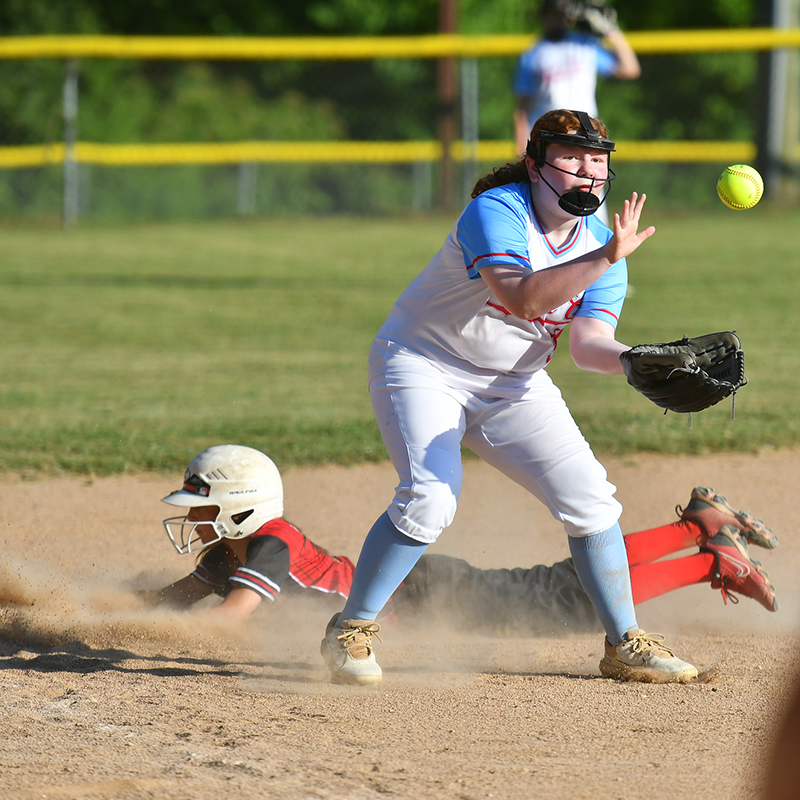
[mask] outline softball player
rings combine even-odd
[[[525,159],[494,172],[477,183],[470,201],[438,253],[395,303],[370,350],[369,389],[382,436],[399,477],[395,498],[366,536],[346,607],[330,624],[320,647],[334,682],[375,683],[382,677],[369,640],[378,614],[431,542],[452,522],[461,489],[462,443],[535,495],[565,527],[576,571],[606,630],[602,675],[634,680],[687,682],[697,677],[697,670],[638,627],[615,492],[545,369],[566,326],[570,324],[570,353],[580,368],[607,374],[621,374],[620,353],[629,348],[614,337],[627,286],[627,259],[655,230],[638,228],[646,196],[633,193],[614,220],[613,233],[594,216],[607,182],[613,179],[608,160],[614,148],[603,123],[582,112],[561,109],[545,113],[533,125]]]
[[[616,22],[616,14],[606,14],[599,8],[586,7],[577,12],[576,3],[565,0],[545,0],[540,10],[539,19],[542,36],[519,56],[513,78],[513,91],[517,99],[514,121],[518,152],[523,152],[532,126],[538,117],[549,110],[562,107],[579,108],[593,116],[598,114],[596,95],[598,77],[631,80],[637,79],[641,73],[638,57]],[[591,33],[578,29],[588,27]]]
[[[272,601],[284,589],[289,593],[302,591],[347,598],[354,568],[349,558],[333,556],[306,538],[298,529],[283,518],[283,489],[279,470],[268,456],[252,448],[230,444],[211,447],[197,455],[188,465],[182,488],[162,499],[167,504],[189,509],[187,514],[163,520],[167,534],[180,554],[203,551],[195,569],[190,575],[161,590],[141,593],[149,603],[186,607],[213,593],[223,595],[224,602],[204,611],[204,615],[234,622],[248,617],[264,599]]]
[[[199,553],[193,573],[161,590],[139,592],[148,603],[187,608],[213,593],[223,597],[223,602],[200,613],[232,623],[248,617],[263,600],[274,601],[282,594],[329,598],[337,609],[349,592],[355,565],[346,557],[330,555],[282,517],[283,491],[279,471],[265,453],[238,445],[217,445],[202,452],[189,463],[182,488],[162,499],[170,505],[186,507],[189,513],[163,521],[170,539],[179,553]],[[549,567],[480,570],[459,559],[445,556],[422,556],[385,609],[403,624],[413,616],[438,616],[454,627],[464,627],[463,609],[469,609],[468,630],[493,634],[545,634],[596,631],[599,624],[591,602],[580,585],[571,558]],[[734,512],[723,496],[698,486],[678,522],[625,537],[635,604],[693,582],[711,582],[713,587],[750,596],[772,611],[777,603],[768,577],[749,557],[743,536],[766,547],[777,541],[763,522],[744,512]],[[661,557],[700,544],[700,553],[659,562]]]

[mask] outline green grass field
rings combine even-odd
[[[436,251],[453,223],[452,215],[393,220],[325,218],[87,228],[68,231],[27,227],[4,227],[0,266],[3,354],[0,406],[2,421],[0,469],[24,475],[182,470],[189,458],[205,446],[226,441],[245,443],[267,450],[281,467],[325,462],[352,463],[386,457],[373,420],[366,384],[366,359],[371,340],[398,293]],[[619,379],[583,373],[573,366],[563,339],[551,371],[597,453],[737,451],[800,444],[800,422],[796,413],[800,368],[797,341],[799,228],[795,212],[773,213],[765,204],[748,213],[722,210],[713,215],[647,216],[659,230],[630,261],[632,289],[619,329],[619,338],[631,345],[736,328],[744,344],[749,385],[738,394],[733,422],[729,401],[695,416],[691,430],[686,415],[664,415]]]

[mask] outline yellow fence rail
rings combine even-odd
[[[207,60],[364,59],[516,56],[532,42],[533,35],[500,35],[480,36],[438,35],[407,37],[172,37],[64,36],[0,37],[0,60],[41,59],[136,59]],[[328,162],[397,163],[436,161],[442,158],[442,145],[436,141],[394,142],[253,142],[225,143],[113,144],[78,142],[69,152],[64,144],[0,147],[0,168],[11,169],[61,164],[68,156],[77,163],[117,166],[244,163],[249,162],[292,163]],[[627,37],[639,55],[747,51],[800,47],[800,28],[778,29],[776,28],[630,32]],[[747,162],[756,157],[755,145],[748,142],[701,141],[635,141],[618,143],[617,160],[665,162]],[[456,161],[504,162],[516,158],[511,142],[483,141],[466,147],[457,141],[451,154]]]
[[[403,163],[439,161],[442,157],[442,144],[436,141],[396,142],[252,142],[197,144],[105,144],[80,142],[75,145],[72,158],[79,163],[112,166],[154,166],[200,164],[280,163]],[[745,142],[715,141],[633,141],[617,143],[616,161],[697,163],[702,162],[738,163],[751,161],[756,155],[755,145]],[[64,163],[68,148],[63,144],[0,147],[0,168],[31,168]],[[500,163],[517,158],[513,145],[505,141],[482,141],[473,146],[455,142],[452,151],[453,160]]]
[[[97,35],[0,37],[0,60],[56,58],[215,60],[310,60],[414,59],[517,56],[532,42],[534,34],[462,35],[435,34],[426,36],[392,37],[139,37]],[[800,47],[800,28],[755,28],[633,32],[625,34],[639,55],[744,51]]]

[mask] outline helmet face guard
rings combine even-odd
[[[225,538],[224,526],[216,521],[189,521],[186,516],[178,516],[163,520],[163,524],[170,540],[180,555],[199,551]],[[216,534],[216,538],[204,541],[197,530],[200,525],[210,526]]]
[[[528,142],[526,149],[527,155],[534,160],[537,172],[542,180],[559,198],[559,207],[574,216],[588,216],[594,214],[606,199],[610,190],[610,184],[617,176],[610,167],[610,153],[615,151],[615,142],[600,136],[587,113],[582,111],[571,111],[578,119],[582,129],[574,133],[565,133],[542,130],[538,131],[535,139]],[[581,147],[605,152],[609,154],[608,178],[600,180],[591,177],[591,186],[588,192],[577,189],[572,190],[559,195],[552,185],[545,179],[541,172],[541,167],[546,164],[553,169],[565,174],[574,175],[566,170],[556,167],[545,160],[545,147],[550,143]],[[601,199],[592,191],[596,183],[608,183],[607,190]]]

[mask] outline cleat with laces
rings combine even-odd
[[[715,493],[713,489],[705,487],[695,487],[692,492],[690,502],[685,508],[676,507],[676,511],[683,521],[695,521],[702,527],[705,535],[703,540],[713,537],[721,527],[726,525],[738,528],[742,536],[750,543],[768,549],[775,549],[778,545],[778,539],[762,521],[746,511],[735,511],[730,505],[724,495]],[[705,541],[698,542],[703,545]]]
[[[620,643],[613,645],[605,638],[605,655],[599,666],[602,675],[622,680],[655,683],[687,683],[696,679],[699,673],[694,666],[677,658],[672,650],[663,643],[664,637],[660,634],[647,634],[642,630],[634,630],[628,632]]]
[[[372,635],[378,636],[380,625],[371,620],[339,620],[340,614],[335,614],[328,624],[325,637],[321,643],[320,650],[330,672],[332,683],[367,685],[379,683],[382,678],[382,671],[375,658],[372,646]]]
[[[738,600],[733,593],[740,594],[755,600],[770,611],[777,611],[778,603],[774,589],[766,572],[759,563],[751,558],[746,542],[738,529],[732,526],[723,526],[714,537],[710,538],[700,549],[701,552],[708,552],[715,556],[716,568],[711,584],[712,588],[721,590],[725,604],[729,599],[736,604]]]

